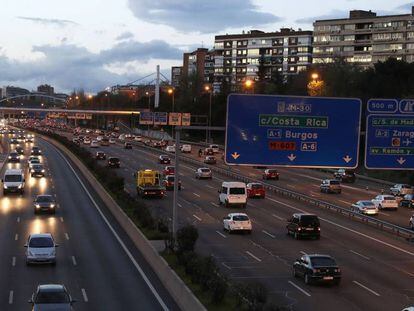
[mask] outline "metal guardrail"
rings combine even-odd
[[[267,190],[279,195],[299,201],[308,203],[319,208],[322,208],[334,211],[353,220],[361,222],[375,227],[383,231],[385,231],[404,239],[410,242],[414,242],[414,231],[394,224],[365,215],[337,205],[316,199],[304,194],[290,190],[264,182],[263,181],[248,177],[239,173],[236,173],[230,170],[221,168],[211,165],[207,165],[202,162],[180,154],[180,160],[184,162],[198,166],[208,166],[212,171],[217,173],[245,183],[254,182],[261,182]],[[163,150],[136,143],[134,141],[134,145],[164,154],[171,154]]]

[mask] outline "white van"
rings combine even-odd
[[[234,205],[238,205],[245,208],[247,203],[247,197],[246,184],[242,182],[223,182],[221,189],[217,192],[219,192],[219,204],[223,204],[227,207]]]
[[[3,194],[7,194],[9,192],[21,193],[22,195],[24,192],[25,180],[23,172],[21,169],[7,169],[2,180],[3,186]]]
[[[191,153],[192,149],[192,146],[188,144],[183,144],[180,149],[181,149],[181,152],[184,153]]]
[[[216,144],[212,144],[208,146],[210,147],[209,148],[213,149],[214,154],[215,153],[219,153],[219,146]]]

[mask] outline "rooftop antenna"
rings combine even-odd
[[[202,48],[204,48],[204,42],[202,40],[201,44],[202,42]]]

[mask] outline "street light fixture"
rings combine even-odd
[[[318,80],[319,76],[319,74],[317,73],[312,73],[311,78],[314,80]]]
[[[244,85],[245,89],[247,90],[251,89],[253,94],[254,92],[254,81],[250,79],[246,79],[248,80],[245,80]]]

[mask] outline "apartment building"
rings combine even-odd
[[[182,79],[187,79],[194,75],[196,75],[200,85],[207,83],[208,84],[214,82],[214,51],[210,51],[206,48],[199,48],[194,51],[187,53],[183,53]]]
[[[171,69],[171,85],[174,87],[179,87],[182,79],[182,75],[183,67],[181,66],[173,66]]]
[[[253,30],[239,34],[233,34],[219,35],[215,36],[214,50],[216,54],[214,66],[215,84],[221,84],[224,80],[232,85],[232,89],[236,89],[247,79],[257,80],[259,67],[261,62],[265,68],[265,78],[270,78],[273,72],[277,71],[284,75],[291,75],[307,69],[312,63],[312,31],[295,30],[288,28],[283,28],[278,32],[271,32],[267,33],[259,30]]]
[[[318,20],[314,22],[313,63],[328,63],[333,61],[337,57],[342,57],[345,61],[367,67],[379,61],[384,61],[391,57],[409,62],[414,62],[414,8],[413,6],[411,14],[398,15],[378,16],[375,12],[369,11],[356,10],[350,11],[349,18],[325,20]]]

